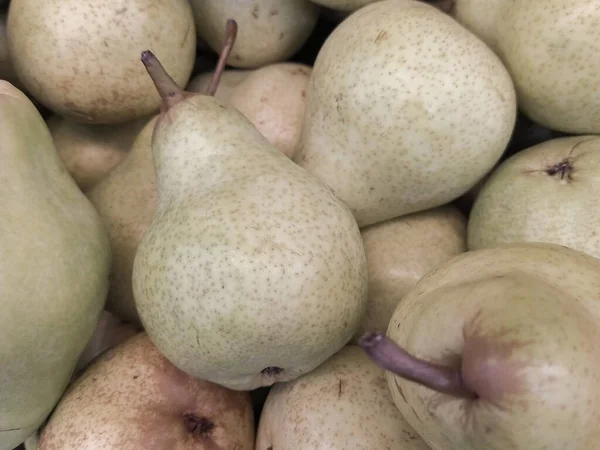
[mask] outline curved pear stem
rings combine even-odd
[[[141,59],[159,94],[163,101],[163,108],[168,109],[170,108],[185,98],[185,92],[177,84],[167,72],[158,59],[150,50],[144,50],[141,55]]]
[[[460,369],[457,369],[436,364],[419,359],[411,355],[382,333],[373,333],[365,333],[360,339],[359,344],[375,364],[382,368],[408,380],[415,382],[439,392],[453,395],[459,397],[476,398],[477,394],[470,390],[464,383]]]
[[[225,43],[219,57],[216,68],[210,83],[206,91],[206,95],[210,96],[214,96],[218,87],[222,74],[226,66],[227,60],[235,43],[238,28],[236,20],[230,19],[226,22]]]

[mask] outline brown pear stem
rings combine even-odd
[[[436,364],[419,359],[411,355],[382,333],[366,333],[361,337],[359,344],[376,365],[382,368],[408,380],[415,382],[439,392],[461,397],[473,398],[478,396],[465,386],[460,370]]]
[[[159,94],[163,101],[163,107],[167,110],[185,98],[185,93],[170,76],[155,55],[149,50],[144,50],[141,55],[141,59]]]
[[[236,21],[232,19],[228,19],[226,24],[225,41],[223,48],[219,56],[216,68],[210,83],[206,91],[206,95],[210,96],[214,96],[218,87],[222,74],[226,66],[227,60],[235,43],[237,35],[238,26]]]

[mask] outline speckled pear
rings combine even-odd
[[[508,144],[516,119],[516,97],[511,78],[500,60],[487,45],[452,18],[435,7],[424,2],[412,0],[383,0],[364,6],[341,22],[328,37],[317,55],[307,90],[307,103],[304,124],[295,161],[329,186],[352,209],[360,228],[385,220],[449,203],[469,190],[496,164]]]
[[[240,112],[209,95],[184,93],[171,80],[151,53],[144,52],[143,60],[165,101],[165,110],[156,123],[152,142],[158,193],[158,208],[152,224],[139,245],[133,267],[133,291],[138,312],[145,330],[158,348],[173,364],[191,375],[237,390],[248,390],[295,378],[315,368],[344,346],[358,327],[366,308],[367,276],[366,258],[357,224],[350,211],[328,188],[276,149]],[[235,36],[235,22],[229,21],[229,43]],[[219,63],[224,65],[226,49]]]

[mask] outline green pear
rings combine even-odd
[[[401,450],[428,450],[429,448],[402,416],[392,401],[383,370],[375,366],[358,346],[351,345],[344,348],[312,372],[288,383],[279,383],[271,388],[261,415],[257,435],[256,450],[312,450],[316,448],[330,450],[388,449]]]
[[[526,0],[505,1],[501,0],[480,1],[474,0],[455,0],[454,15],[459,22],[486,41],[500,57],[511,74],[517,91],[520,109],[535,122],[551,129],[574,134],[600,134],[600,92],[593,88],[599,83],[600,63],[600,48],[595,44],[600,37],[600,5],[592,0],[550,0],[542,2]]]
[[[233,391],[203,380],[195,379],[183,373],[166,360],[148,338],[146,334],[141,332],[103,354],[73,383],[63,397],[40,434],[37,450],[71,450],[92,449],[115,450],[158,450],[227,449],[254,450],[254,420],[249,393]]]
[[[193,69],[196,52],[196,32],[191,8],[187,0],[116,0],[100,2],[92,0],[12,0],[9,8],[8,27],[9,47],[17,75],[29,92],[45,106],[56,113],[79,123],[108,124],[121,123],[158,112],[161,100],[138,60],[139,53],[149,45],[153,48],[178,83],[186,85]]]
[[[347,12],[351,12],[371,3],[379,0],[311,0],[312,2],[335,11]]]
[[[154,127],[158,116],[153,116],[139,133],[126,157],[111,173],[87,192],[87,196],[98,212],[110,236],[112,254],[111,275],[111,284],[106,305],[106,309],[119,318],[136,325],[141,325],[134,301],[131,279],[135,255],[139,244],[144,234],[151,224],[157,208],[157,194],[151,144]]]
[[[121,124],[109,125],[95,125],[81,124],[57,115],[51,115],[46,121],[53,138],[54,144],[66,168],[73,177],[82,191],[87,191],[104,178],[124,159],[141,129],[148,121],[148,116]]]
[[[0,203],[4,211],[0,216],[0,311],[0,432],[0,450],[10,450],[20,444],[38,428],[57,403],[68,383],[77,361],[91,337],[103,309],[108,289],[110,250],[108,237],[96,212],[64,167],[53,145],[50,133],[42,117],[27,96],[8,82],[0,80],[0,134],[2,141],[0,152]]]
[[[361,233],[367,257],[369,283],[367,312],[360,327],[355,334],[352,342],[356,343],[366,331],[385,331],[400,299],[405,296],[426,273],[457,255],[466,251],[467,220],[457,208],[451,205],[445,205],[440,207],[389,220],[363,228]]]
[[[239,68],[256,68],[277,62],[288,60],[301,48],[311,34],[318,20],[320,9],[316,4],[308,0],[254,0],[250,1],[212,0],[190,0],[194,15],[198,37],[205,41],[214,51],[220,51],[224,44],[225,28],[228,19],[233,19],[238,23],[240,36],[227,61],[228,66]]]
[[[449,203],[471,189],[498,161],[510,139],[516,117],[516,97],[510,76],[496,55],[478,38],[436,7],[417,0],[383,0],[363,7],[349,16],[335,28],[319,51],[308,86],[306,114],[295,161],[332,188],[353,212],[361,228],[385,220]]]
[[[388,385],[395,403],[406,420],[434,450],[592,450],[598,447],[600,432],[597,419],[600,415],[600,355],[597,350],[600,336],[600,261],[582,252],[555,244],[539,243],[522,243],[466,252],[430,272],[399,303],[390,322],[386,337],[380,333],[367,333],[360,343],[376,364],[387,370]]]
[[[221,93],[221,83],[215,95],[216,98],[228,103],[244,114],[267,139],[273,145],[288,157],[293,158],[299,141],[306,107],[306,91],[311,71],[311,67],[304,64],[289,62],[271,64],[260,68],[238,77],[239,81],[232,89],[228,89]],[[203,74],[202,83],[197,83],[191,90],[189,85],[187,91],[196,92],[204,92],[208,84],[207,74]],[[237,71],[231,70],[223,72],[223,79],[227,74],[235,76]]]
[[[502,163],[492,174],[476,198],[469,218],[468,231],[468,249],[493,247],[503,243],[524,242],[543,242],[554,243],[577,249],[600,259],[600,212],[597,206],[597,193],[600,189],[600,137],[587,135],[554,139],[534,146],[517,153]]]
[[[142,239],[135,256],[132,279],[135,302],[144,328],[160,351],[177,367],[192,375],[233,389],[248,390],[295,378],[315,368],[339,350],[351,339],[365,312],[367,288],[367,265],[359,229],[349,209],[327,187],[272,146],[242,113],[209,95],[184,93],[168,76],[153,54],[147,50],[141,57],[166,102],[155,126],[152,143],[158,194],[158,207],[152,224]],[[235,21],[228,21],[228,43],[220,58],[224,61],[235,35]]]

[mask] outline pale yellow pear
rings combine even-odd
[[[509,142],[516,119],[516,97],[511,78],[499,59],[485,43],[435,6],[417,0],[383,0],[365,6],[350,15],[335,28],[320,49],[313,67],[307,92],[306,114],[295,161],[333,189],[337,196],[349,206],[361,227],[449,203],[467,192],[496,164]]]
[[[93,332],[104,306],[109,283],[110,247],[107,234],[97,213],[65,169],[52,142],[52,137],[41,115],[26,95],[6,81],[0,81],[0,200],[3,212],[0,216],[0,385],[0,450],[11,450],[36,431],[58,401],[67,385],[77,362]]]
[[[600,259],[600,209],[598,205],[598,193],[600,189],[600,136],[585,135],[553,139],[520,151],[502,163],[491,175],[477,196],[470,214],[468,228],[468,249],[493,247],[503,243],[526,242],[544,242],[560,244],[585,252]]]
[[[131,279],[134,259],[139,243],[151,223],[157,208],[157,193],[151,146],[153,131],[158,115],[147,122],[136,138],[126,157],[111,173],[86,194],[98,212],[109,234],[112,252],[111,277],[111,285],[107,301],[106,309],[119,318],[140,326],[140,321],[134,302]]]
[[[352,345],[345,347],[312,372],[293,381],[278,384],[271,388],[261,415],[257,435],[256,450],[315,450],[367,450],[382,449],[405,450],[430,450],[425,443],[404,419],[392,401],[383,370],[372,364],[360,347]]]

